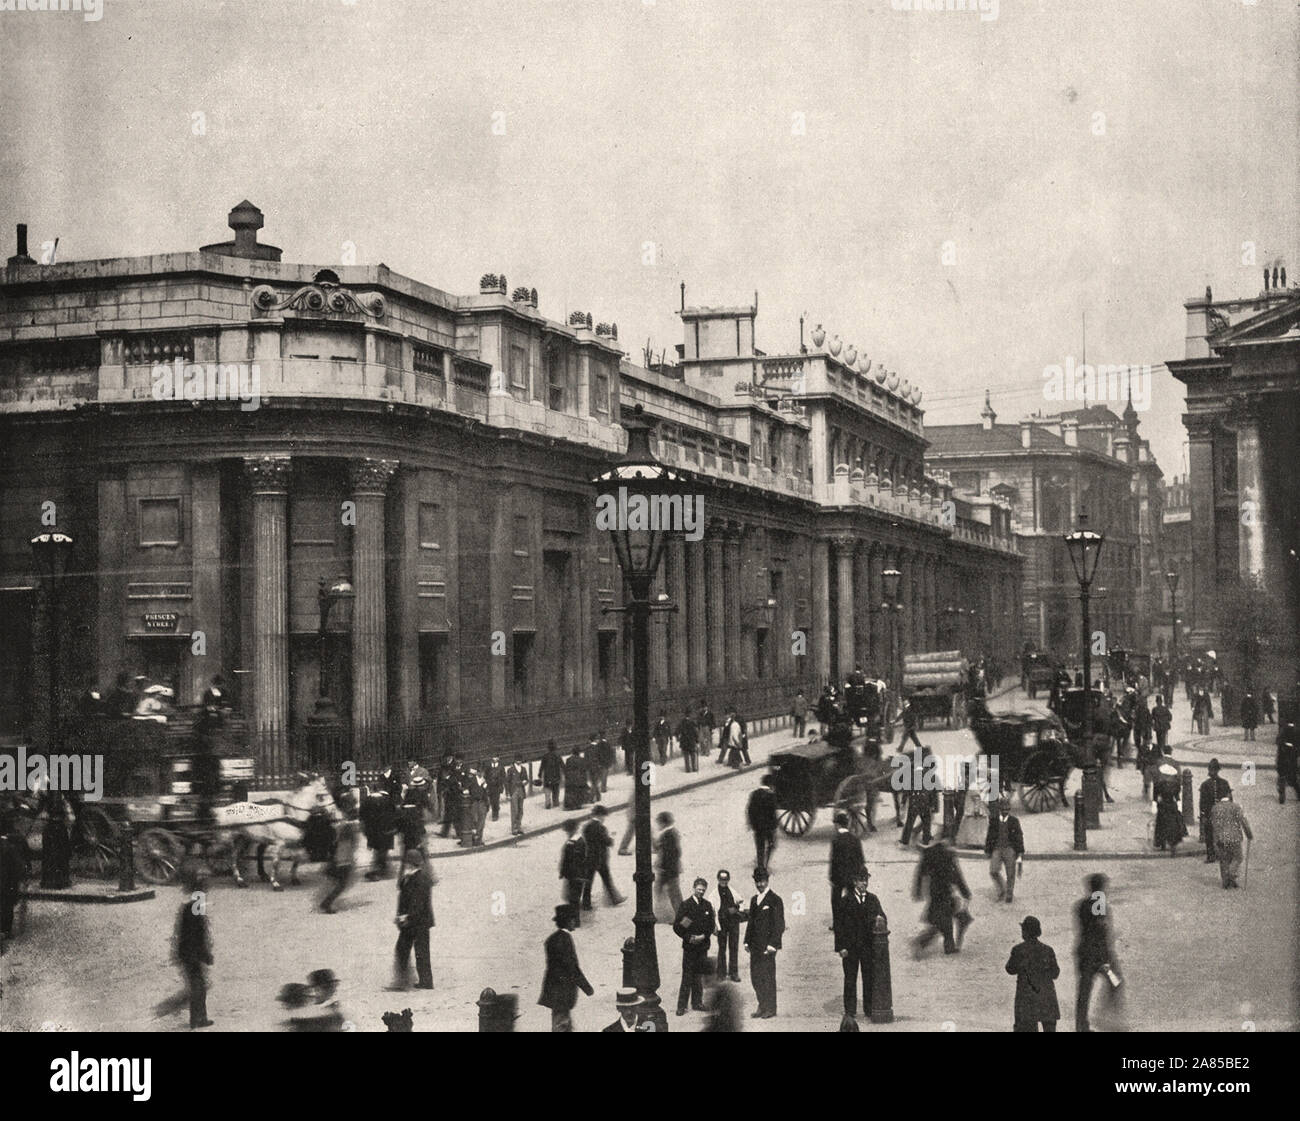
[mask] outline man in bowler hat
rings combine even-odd
[[[1014,946],[1006,966],[1006,972],[1017,978],[1014,1011],[1014,1032],[1037,1032],[1040,1022],[1044,1032],[1054,1032],[1060,1016],[1054,982],[1060,972],[1053,949],[1039,940],[1042,932],[1041,924],[1035,916],[1027,916],[1020,924],[1023,941]]]
[[[552,1032],[573,1032],[572,1013],[579,988],[589,996],[594,995],[594,989],[581,970],[571,932],[578,924],[578,908],[571,904],[556,905],[554,919],[557,930],[548,937],[544,945],[546,962],[542,990],[538,1003],[552,1011]]]
[[[399,991],[408,988],[411,951],[414,950],[417,973],[417,989],[432,989],[429,931],[435,924],[431,898],[433,876],[420,849],[411,847],[403,856],[403,870],[399,878],[396,923],[399,933],[395,949],[395,977],[390,989]]]
[[[703,1011],[703,979],[708,970],[708,956],[711,938],[716,926],[714,907],[705,898],[708,882],[701,877],[693,881],[692,894],[677,908],[673,929],[682,941],[683,952],[681,981],[676,1012],[678,1016],[686,1014],[688,996],[692,1010]]]
[[[835,917],[835,950],[842,960],[844,976],[843,998],[845,1016],[856,1017],[857,1007],[856,984],[860,970],[862,979],[863,1009],[869,1018],[872,1012],[873,953],[877,920],[886,919],[877,897],[868,891],[869,873],[864,866],[854,872],[852,888],[838,901]]]

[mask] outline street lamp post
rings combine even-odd
[[[1082,653],[1084,685],[1082,740],[1086,751],[1091,751],[1093,695],[1091,671],[1090,592],[1104,539],[1104,535],[1088,529],[1086,512],[1078,515],[1078,529],[1064,536],[1080,589]],[[1083,781],[1089,828],[1098,826],[1101,803],[1101,777],[1096,764],[1093,760],[1084,768]]]
[[[60,653],[58,611],[63,582],[73,543],[71,536],[55,531],[39,534],[31,539],[34,567],[46,599],[48,672],[48,708],[47,751],[51,759],[59,752],[60,716],[59,693]]]
[[[897,666],[898,658],[898,615],[903,606],[898,602],[899,585],[901,578],[901,571],[891,567],[882,571],[882,581],[883,601],[880,609],[888,618],[890,641],[889,670],[891,690],[902,691]]]
[[[667,1018],[661,1007],[652,890],[651,763],[649,733],[649,618],[655,610],[676,610],[676,605],[652,601],[652,587],[670,529],[650,512],[671,508],[671,504],[660,500],[684,496],[685,482],[679,474],[660,463],[651,448],[652,424],[645,419],[642,405],[620,421],[628,434],[627,451],[593,481],[597,491],[597,528],[609,531],[627,591],[625,606],[621,610],[630,615],[633,664],[634,815],[636,908],[633,920],[635,932],[631,980],[642,999],[642,1016],[653,1021],[658,1030],[667,1030]]]
[[[1176,597],[1179,580],[1179,572],[1171,569],[1164,574],[1171,597],[1171,666],[1173,675],[1177,674],[1177,638],[1178,622],[1176,602]],[[1170,684],[1168,690],[1172,693],[1172,686],[1176,683],[1174,676],[1168,675]],[[1172,696],[1167,701],[1172,704]]]

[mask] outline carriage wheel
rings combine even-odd
[[[114,823],[103,810],[96,807],[83,806],[76,827],[74,858],[82,868],[102,877],[108,877],[115,873],[118,863]]]
[[[815,816],[815,810],[800,809],[783,809],[778,812],[778,822],[785,833],[791,836],[801,836],[807,833]]]
[[[145,881],[155,884],[169,884],[176,881],[183,853],[182,847],[177,839],[165,829],[151,828],[141,833],[136,842],[135,849],[136,869]]]
[[[1055,808],[1058,803],[1060,779],[1051,765],[1050,759],[1043,753],[1037,753],[1026,760],[1022,772],[1019,788],[1020,801],[1027,811],[1034,813],[1046,812]]]
[[[844,780],[836,790],[833,803],[835,809],[844,811],[849,817],[849,830],[855,836],[861,838],[866,836],[871,830],[869,807],[877,792],[871,782],[863,776],[855,775]]]

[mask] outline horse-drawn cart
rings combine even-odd
[[[1080,761],[1075,749],[1066,739],[1060,724],[1055,717],[1023,713],[999,713],[993,716],[983,707],[971,713],[970,727],[983,753],[990,758],[990,768],[996,762],[1000,788],[1004,793],[1016,788],[1021,803],[1028,812],[1037,813],[1051,810],[1065,803],[1065,784],[1071,771]]]
[[[872,829],[870,803],[877,792],[889,788],[891,770],[888,765],[870,755],[842,751],[825,742],[809,741],[772,754],[769,759],[772,770],[778,825],[790,836],[802,836],[811,828],[818,808],[828,806],[849,813],[849,829],[857,836],[863,836]]]
[[[904,656],[903,679],[903,694],[922,724],[926,718],[942,719],[949,728],[962,726],[964,711],[964,698],[969,666],[959,650],[908,655]]]

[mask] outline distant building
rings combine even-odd
[[[1263,663],[1273,687],[1285,688],[1300,675],[1297,643],[1300,630],[1300,460],[1297,449],[1300,426],[1300,287],[1287,287],[1285,269],[1265,269],[1264,288],[1254,297],[1215,301],[1210,291],[1185,303],[1187,318],[1185,358],[1167,363],[1171,372],[1186,385],[1191,507],[1192,571],[1189,604],[1194,624],[1191,638],[1196,648],[1223,650],[1230,674],[1239,675],[1247,669],[1243,661]],[[1249,611],[1261,650],[1242,646]]]
[[[1091,617],[1093,630],[1104,632],[1107,646],[1147,650],[1153,643],[1152,626],[1160,604],[1161,473],[1138,429],[1138,418],[1130,400],[1121,418],[1101,404],[1050,415],[1034,414],[1014,424],[1000,424],[987,394],[980,424],[927,426],[927,463],[946,472],[954,488],[1005,502],[1011,513],[1013,528],[1026,555],[1025,592],[1021,607],[1023,632],[1037,647],[1064,657],[1077,657],[1079,643],[1078,584],[1062,537],[1076,527],[1079,513],[1087,512],[1089,527],[1105,534],[1106,540],[1095,579]]]
[[[1181,650],[1188,650],[1194,623],[1191,611],[1193,565],[1191,523],[1191,491],[1188,476],[1176,476],[1163,487],[1163,504],[1161,545],[1163,554],[1162,570],[1166,573],[1172,571],[1178,573],[1176,600],[1179,622],[1178,645]],[[1153,627],[1158,651],[1172,647],[1172,612],[1175,605],[1175,594],[1170,591],[1167,580],[1163,582],[1161,605]]]

